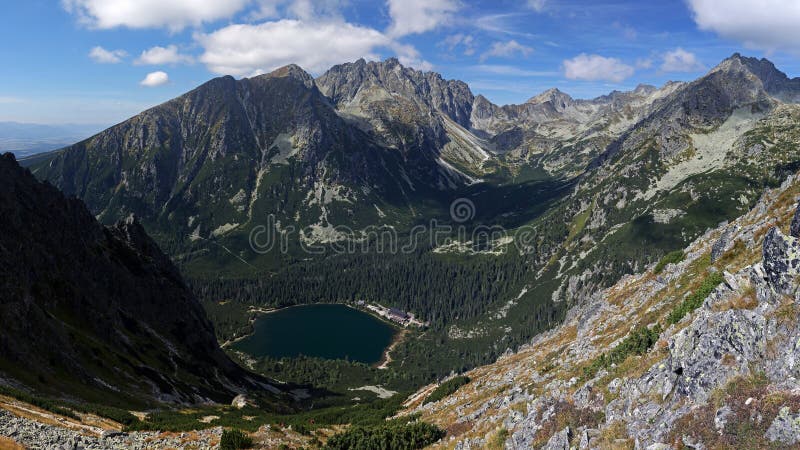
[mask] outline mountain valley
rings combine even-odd
[[[794,349],[796,213],[800,164],[800,78],[790,79],[769,61],[734,54],[694,81],[647,85],[590,99],[577,99],[552,88],[518,105],[497,106],[462,82],[404,66],[398,59],[338,64],[315,78],[295,64],[249,78],[221,77],[64,149],[15,161],[7,155],[0,162],[3,285],[0,384],[36,408],[43,398],[75,412],[83,403],[119,411],[147,411],[145,419],[118,424],[137,438],[155,430],[182,432],[223,426],[246,430],[262,446],[349,448],[351,440],[396,435],[437,448],[647,448],[797,445],[794,356],[779,358],[776,348]],[[227,344],[253,334],[255,320],[272,309],[320,303],[385,306],[400,314],[411,313],[426,326],[391,325],[396,336],[379,365],[327,358],[254,356]],[[765,405],[758,420],[748,416],[743,401]],[[220,429],[203,434],[204,445],[222,438]],[[241,408],[229,404],[243,393]]]

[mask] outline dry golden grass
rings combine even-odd
[[[628,436],[624,423],[618,421],[611,424],[601,431],[600,435],[592,441],[592,445],[596,448],[606,450],[628,450],[634,448],[634,443]]]
[[[0,450],[24,450],[27,449],[23,446],[8,438],[0,437]]]
[[[724,302],[713,305],[712,311],[717,312],[721,312],[729,310],[734,310],[745,309],[750,310],[756,308],[758,305],[758,301],[753,287],[749,287],[739,295],[735,295],[726,301]]]

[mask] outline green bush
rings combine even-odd
[[[103,405],[91,404],[85,403],[87,404],[78,404],[73,406],[73,409],[83,413],[92,414],[112,420],[126,426],[129,426],[139,422],[139,419],[128,411],[122,409]]]
[[[469,377],[463,376],[457,376],[443,383],[434,390],[425,400],[422,404],[426,404],[438,401],[445,397],[454,393],[461,387],[469,383],[470,381]]]
[[[684,260],[686,256],[683,250],[677,250],[666,254],[657,264],[654,270],[654,273],[657,274],[661,273],[665,267],[669,264],[676,264]]]
[[[224,430],[220,442],[220,450],[230,450],[247,449],[252,447],[253,443],[252,439],[242,431],[238,430]]]
[[[697,290],[684,300],[672,310],[667,319],[669,324],[674,324],[678,322],[684,317],[702,305],[704,301],[715,288],[725,280],[720,272],[714,272],[706,276],[701,285]]]
[[[445,436],[445,432],[436,426],[423,422],[414,422],[409,424],[402,424],[392,423],[375,427],[353,427],[342,433],[333,436],[329,439],[325,448],[329,450],[407,450],[420,449],[432,444]]]
[[[585,378],[591,378],[595,376],[600,369],[624,362],[631,355],[642,355],[648,352],[651,347],[657,342],[662,330],[661,326],[657,324],[651,328],[645,327],[641,327],[634,330],[621,342],[611,350],[608,354],[604,353],[593,360],[590,365],[584,368],[584,374]]]

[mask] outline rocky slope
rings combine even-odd
[[[430,386],[408,401],[408,412],[420,412],[423,418],[447,428],[449,435],[437,448],[545,448],[549,449],[588,448],[793,448],[800,444],[800,392],[797,349],[800,332],[798,317],[800,250],[800,210],[797,205],[800,178],[791,175],[779,188],[766,191],[750,212],[703,234],[667,264],[652,265],[639,275],[627,276],[606,290],[598,292],[570,310],[567,320],[560,326],[533,339],[518,352],[508,354],[491,365],[468,372],[471,382],[443,400],[421,406]]]
[[[796,172],[800,158],[800,105],[786,101],[786,86],[798,85],[765,61],[734,55],[694,82],[671,86],[671,92],[650,103],[641,119],[614,138],[589,162],[589,168],[580,173],[568,195],[514,234],[516,248],[522,247],[532,275],[513,292],[491,305],[485,315],[473,322],[452,324],[448,334],[452,346],[462,350],[482,344],[498,353],[528,341],[547,311],[559,311],[555,323],[568,308],[589,299],[594,292],[610,286],[624,275],[636,273],[668,252],[686,245],[720,222],[738,217],[753,206],[765,188],[778,186],[787,175]],[[553,91],[535,101],[556,102],[569,109],[570,102]]]
[[[33,171],[68,194],[80,197],[103,223],[111,223],[134,212],[161,242],[178,242],[184,251],[190,242],[247,235],[252,227],[264,224],[271,213],[282,223],[291,223],[306,230],[306,239],[318,243],[336,239],[330,227],[339,223],[361,228],[379,222],[388,214],[387,222],[405,221],[415,200],[464,185],[468,179],[443,163],[427,147],[442,138],[429,133],[426,122],[414,127],[413,120],[425,121],[418,111],[407,117],[408,123],[383,139],[365,132],[318,90],[314,80],[298,66],[288,66],[266,75],[236,81],[230,76],[215,79],[182,96],[144,112],[89,139],[34,163]],[[439,91],[430,88],[424,95],[434,95]],[[395,146],[403,147],[403,152],[393,151]]]
[[[165,403],[229,402],[236,394],[247,390],[262,391],[269,387],[234,364],[219,348],[212,327],[200,305],[186,286],[177,270],[132,216],[108,228],[98,224],[80,200],[67,198],[54,187],[37,181],[32,174],[18,165],[10,153],[0,158],[0,322],[0,384],[34,390],[41,394],[97,402],[144,406]]]

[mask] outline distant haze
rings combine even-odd
[[[52,125],[35,124],[11,122],[0,122],[0,153],[10,152],[19,158],[57,149],[74,143],[89,137],[108,127],[107,125],[91,124],[74,124]]]

